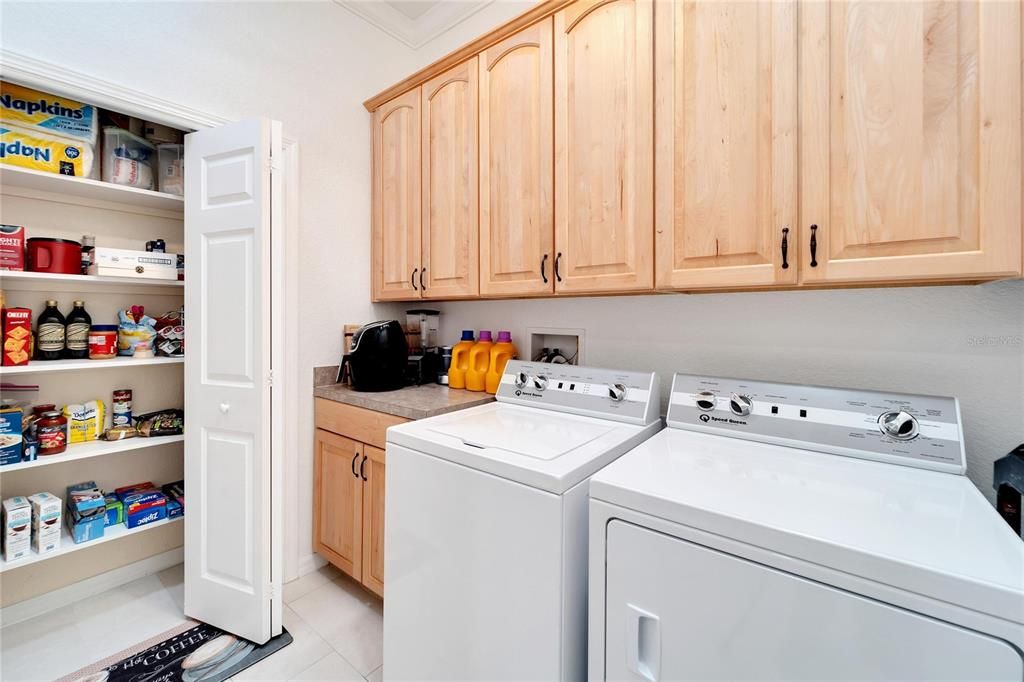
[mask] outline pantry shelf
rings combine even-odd
[[[21,470],[62,463],[95,457],[155,447],[166,444],[181,442],[185,439],[183,435],[156,437],[137,437],[119,441],[99,441],[70,445],[65,453],[40,457],[33,461],[7,465],[0,468],[0,474]]]
[[[184,281],[172,280],[157,280],[145,278],[60,274],[19,271],[2,271],[0,275],[0,285],[4,290],[19,291],[107,291],[128,291],[134,293],[143,293],[148,292],[175,295],[183,295]]]
[[[183,515],[173,519],[166,519],[130,529],[124,524],[119,524],[105,528],[103,537],[76,545],[65,527],[62,527],[62,536],[60,548],[43,555],[32,552],[27,556],[11,562],[0,560],[0,573],[30,565],[80,550],[85,549],[162,526],[183,520]]]
[[[66,198],[118,203],[134,206],[142,209],[167,211],[175,213],[184,213],[184,198],[180,196],[108,183],[102,181],[76,177],[9,166],[0,166],[0,190],[5,192],[10,188],[29,190],[63,195]]]
[[[57,372],[86,371],[130,367],[148,367],[156,365],[163,365],[184,364],[184,358],[176,358],[158,357],[146,359],[137,359],[129,357],[119,357],[106,360],[70,360],[32,361],[28,365],[0,367],[0,377],[5,377],[13,375]]]

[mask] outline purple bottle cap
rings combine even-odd
[[[492,342],[492,335],[491,331],[487,330],[481,330],[479,334],[479,341],[482,342],[486,341],[487,342]]]
[[[507,342],[511,342],[511,331],[498,331],[498,343]]]

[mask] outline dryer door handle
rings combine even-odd
[[[631,604],[627,604],[626,645],[627,666],[629,670],[650,682],[657,682],[660,676],[660,656],[661,652],[660,631],[660,620],[658,616]]]

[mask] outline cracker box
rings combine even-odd
[[[40,492],[28,497],[32,511],[32,533],[31,541],[32,549],[39,554],[44,554],[60,549],[61,531],[62,499],[47,492]]]
[[[0,403],[0,466],[22,462],[23,446],[22,423],[22,409],[9,403]]]
[[[124,523],[123,502],[114,494],[109,493],[105,495],[106,509],[106,515],[105,526],[110,526]]]
[[[31,323],[32,311],[28,308],[11,307],[2,309],[0,313],[0,327],[2,327],[3,351],[1,365],[6,366],[13,366],[28,365],[32,350],[32,332]]]
[[[0,224],[0,271],[22,271],[25,267],[25,228],[21,226]]]
[[[0,121],[16,125],[29,130],[50,133],[86,142],[92,145],[96,143],[98,132],[97,109],[91,105],[6,82],[0,82]]]
[[[4,500],[2,508],[2,521],[4,528],[3,547],[4,559],[8,562],[17,560],[28,556],[30,551],[31,521],[32,515],[31,506],[27,498],[21,496],[17,496]]]

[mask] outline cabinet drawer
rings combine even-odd
[[[315,427],[384,449],[386,444],[386,428],[409,421],[404,418],[320,398],[315,398]]]

